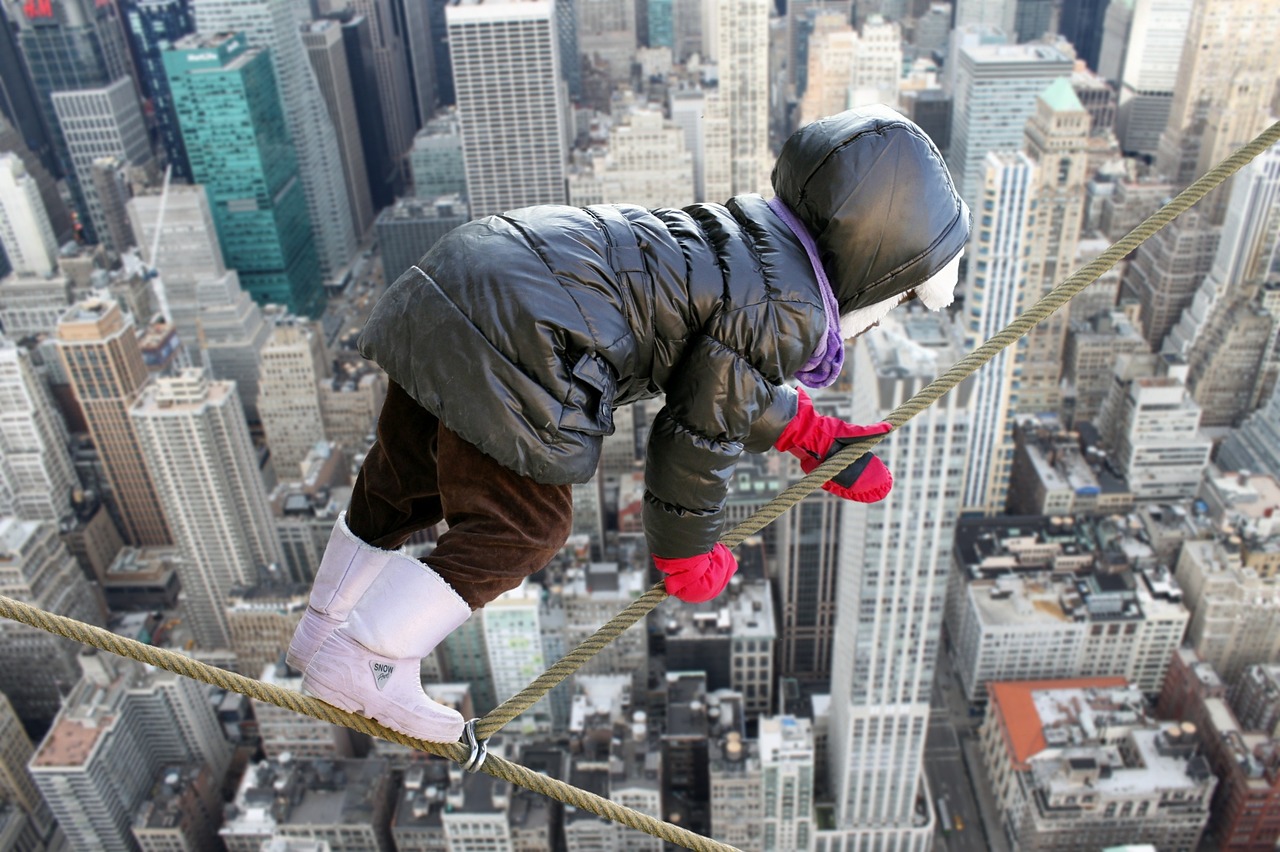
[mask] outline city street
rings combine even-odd
[[[945,801],[952,823],[951,831],[944,831],[940,813],[935,815],[938,825],[934,849],[950,852],[1008,852],[1008,847],[995,822],[994,802],[987,791],[985,806],[990,824],[984,825],[973,779],[983,779],[976,741],[976,719],[971,719],[948,653],[943,651],[939,656],[932,700],[932,710],[925,751],[925,769],[936,811],[940,800]]]

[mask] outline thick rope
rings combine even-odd
[[[406,736],[369,719],[340,710],[316,698],[215,667],[170,650],[145,644],[70,618],[49,613],[11,598],[0,596],[0,616],[115,654],[228,690],[326,722],[341,726],[461,763],[469,757],[469,750],[461,743],[434,743]],[[740,852],[735,847],[715,841],[516,764],[490,753],[480,771],[597,815],[689,849],[710,852]]]
[[[470,753],[461,743],[438,744],[408,737],[368,719],[339,710],[315,698],[214,667],[166,649],[154,647],[0,595],[0,616],[88,645],[324,721],[462,763]],[[1045,319],[1143,242],[1280,139],[1279,121],[1224,160],[1085,267],[1055,287],[1010,324],[900,406],[887,418],[896,428],[915,416]],[[486,773],[689,849],[737,852],[735,848],[704,837],[491,755],[482,768]],[[518,694],[507,700],[477,724],[477,731],[484,740],[528,708],[622,632],[653,610],[667,595],[661,583],[635,601]],[[882,440],[881,435],[850,445],[784,491],[720,539],[731,549],[773,521]]]
[[[1280,122],[1275,123],[1245,146],[1236,151],[1176,196],[1107,250],[1042,296],[1034,305],[894,410],[885,420],[897,428],[928,407],[1057,310],[1160,230],[1280,139]],[[657,606],[667,596],[661,582],[600,628],[523,690],[496,707],[476,725],[481,736],[492,735],[539,700],[546,693],[592,658],[597,652]],[[882,434],[852,444],[785,489],[719,540],[731,549],[767,526],[882,440]]]

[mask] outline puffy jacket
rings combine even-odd
[[[614,407],[666,393],[665,405],[651,426],[647,452],[644,524],[653,554],[679,558],[708,552],[719,537],[729,481],[740,453],[767,451],[796,411],[796,393],[786,384],[814,351],[828,328],[819,284],[801,243],[758,195],[744,195],[726,203],[649,211],[633,206],[535,206],[477,220],[451,231],[392,285],[376,306],[360,338],[361,351],[450,429],[504,465],[542,483],[586,482],[597,469],[603,436],[612,433]],[[861,305],[865,293],[902,294],[945,265],[964,245],[969,219],[935,148],[913,123],[886,109],[847,113],[805,127],[787,142],[774,172],[775,190],[814,234],[842,312]]]

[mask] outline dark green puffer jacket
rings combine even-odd
[[[603,436],[613,432],[613,408],[665,392],[666,400],[650,431],[646,466],[645,527],[653,554],[671,558],[708,553],[719,537],[729,479],[741,453],[767,451],[796,411],[796,393],[785,384],[805,363],[826,333],[827,322],[816,276],[798,239],[758,195],[745,195],[726,203],[649,211],[634,206],[534,207],[476,220],[451,232],[393,284],[376,306],[360,339],[361,351],[451,430],[509,468],[548,485],[587,481],[596,470]],[[814,234],[842,311],[907,291],[946,264],[965,245],[969,218],[934,147],[913,123],[886,109],[847,113],[807,126],[788,140],[774,172],[775,189]]]

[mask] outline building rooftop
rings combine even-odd
[[[991,701],[1004,725],[1007,745],[1016,764],[1023,769],[1028,768],[1030,759],[1047,748],[1051,739],[1058,742],[1064,734],[1070,743],[1072,731],[1095,730],[1102,717],[1095,715],[1095,705],[1101,712],[1114,713],[1124,708],[1125,715],[1134,714],[1132,721],[1140,720],[1143,715],[1133,708],[1132,702],[1137,701],[1136,707],[1142,708],[1142,693],[1131,687],[1123,676],[1073,679],[992,683],[988,686]]]
[[[1069,78],[1064,76],[1056,79],[1044,90],[1040,93],[1039,97],[1054,110],[1062,112],[1070,111],[1083,112],[1084,108]]]
[[[115,721],[115,717],[110,714],[101,717],[84,719],[59,717],[40,745],[31,762],[32,767],[72,767],[83,766],[89,759],[100,739]]]
[[[389,770],[385,761],[378,759],[297,761],[282,755],[281,760],[267,760],[251,765],[247,770],[234,803],[228,807],[223,833],[227,835],[273,833],[277,824],[334,825],[370,825]]]

